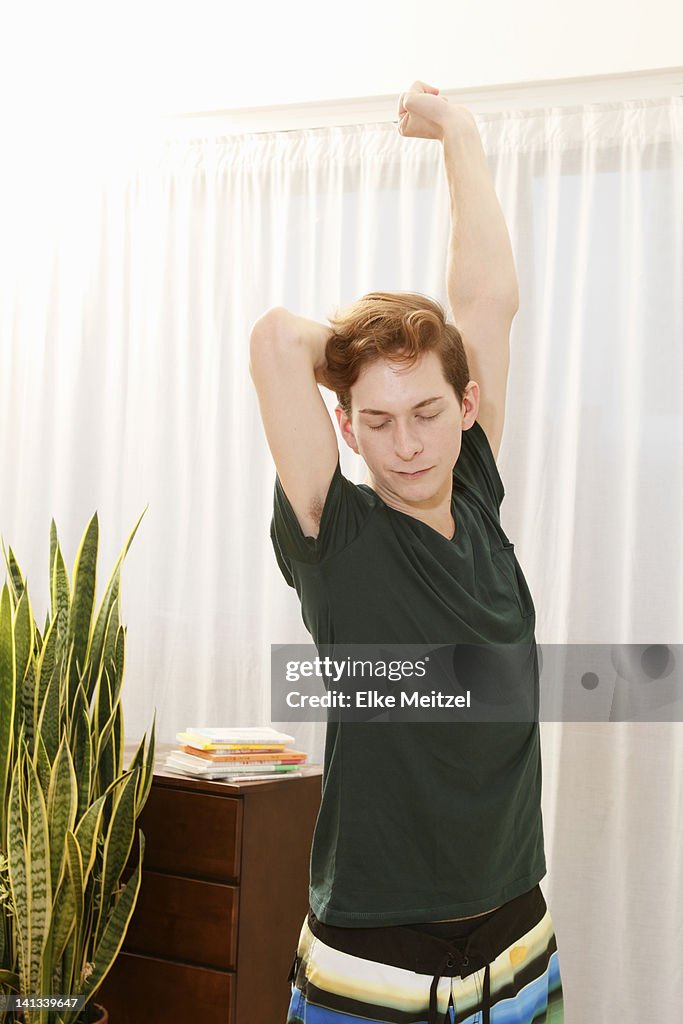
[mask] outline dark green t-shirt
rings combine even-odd
[[[314,834],[310,865],[310,905],[317,918],[330,925],[354,927],[408,924],[481,914],[531,889],[546,873],[541,806],[541,766],[538,722],[387,722],[327,721],[322,798]],[[530,644],[534,651],[535,612],[531,595],[498,514],[505,493],[487,437],[477,422],[462,434],[461,450],[453,472],[452,509],[457,531],[450,540],[416,518],[388,506],[368,485],[356,485],[343,476],[338,462],[323,508],[318,538],[305,537],[277,477],[270,534],[280,570],[300,597],[303,620],[318,648],[338,644]],[[528,679],[530,688],[538,686],[538,674]]]

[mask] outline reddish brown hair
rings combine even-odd
[[[441,361],[445,378],[453,388],[461,405],[469,378],[467,359],[461,335],[455,325],[447,322],[443,308],[438,302],[422,294],[407,292],[396,293],[376,292],[367,294],[329,319],[334,331],[326,345],[326,384],[336,392],[340,407],[351,416],[351,389],[364,366],[382,357],[411,365],[424,353],[435,350]]]

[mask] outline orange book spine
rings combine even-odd
[[[308,755],[302,751],[289,750],[281,753],[244,753],[218,754],[211,751],[201,750],[188,745],[184,745],[180,748],[186,753],[217,763],[231,762],[242,763],[266,763],[270,762],[287,763],[303,763]]]

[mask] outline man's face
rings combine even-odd
[[[450,492],[452,472],[460,451],[462,429],[468,429],[476,417],[478,406],[478,385],[470,381],[461,409],[453,388],[445,379],[441,362],[436,352],[427,352],[413,365],[392,363],[382,357],[364,367],[351,390],[351,419],[337,406],[336,412],[342,435],[351,448],[363,457],[369,469],[371,487],[391,503],[429,507],[438,503]]]

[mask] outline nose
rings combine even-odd
[[[423,445],[418,436],[407,426],[402,426],[397,423],[395,435],[395,449],[398,456],[405,461],[410,461],[423,450]]]

